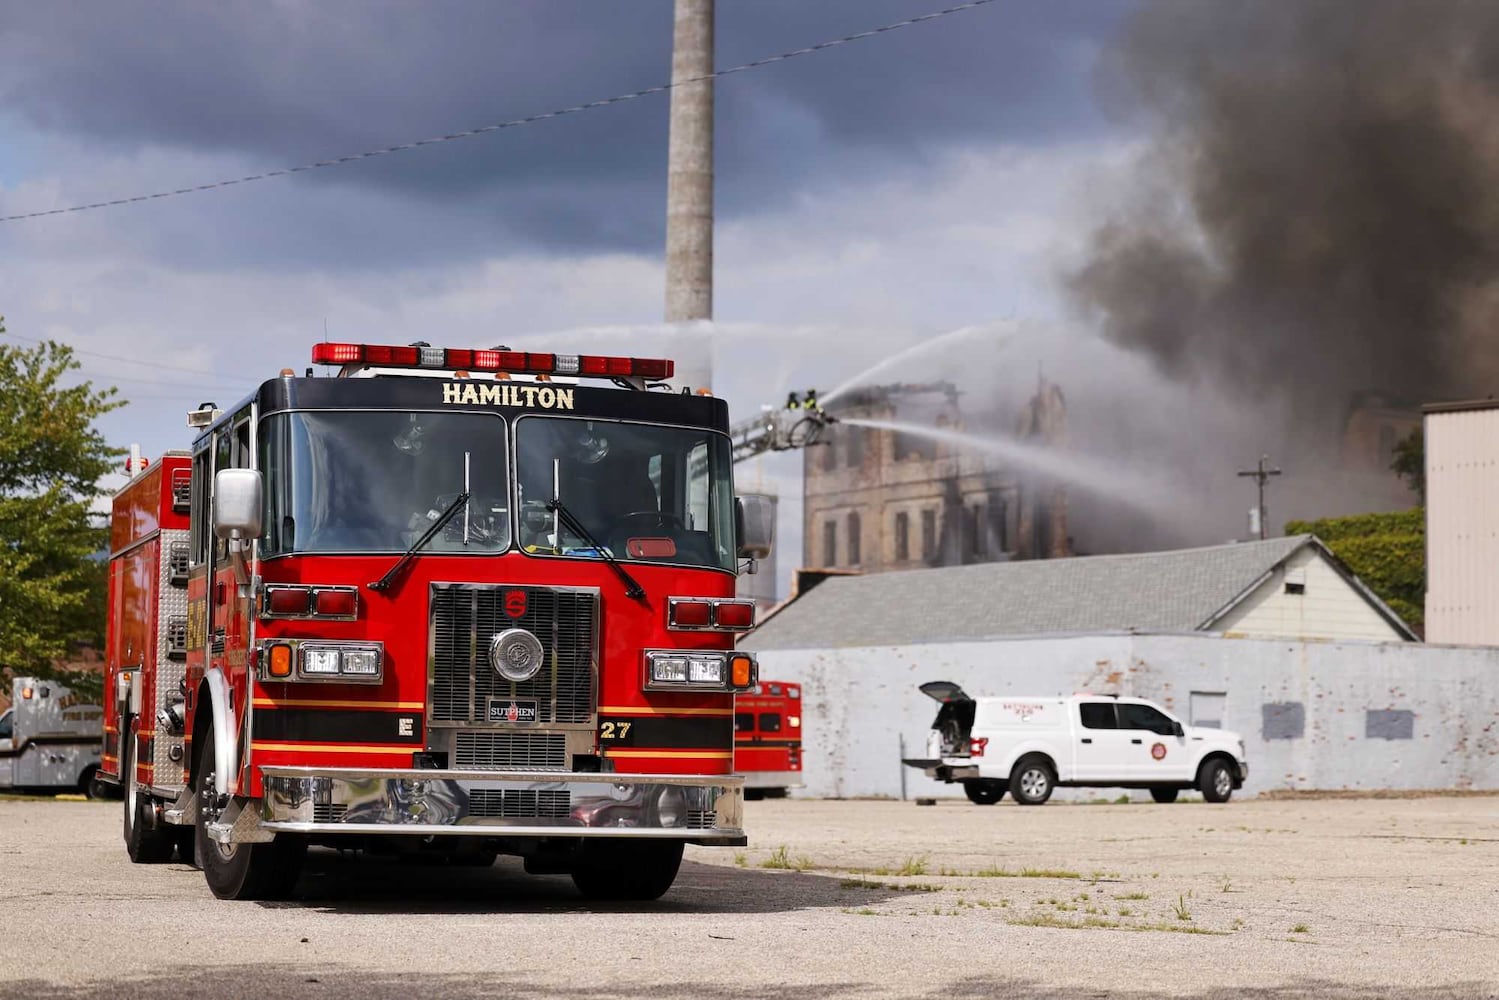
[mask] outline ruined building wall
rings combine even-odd
[[[1024,480],[1012,469],[976,453],[919,435],[840,423],[830,426],[822,441],[804,451],[804,567],[874,572],[1070,554],[1065,491],[1059,484]],[[866,391],[838,409],[838,415],[963,431],[965,422],[954,392],[907,392],[898,389]],[[1029,404],[1021,418],[1022,436],[1061,441],[1065,430],[1065,409],[1060,393],[1048,391]]]

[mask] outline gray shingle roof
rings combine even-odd
[[[1215,617],[1270,571],[1308,543],[1326,551],[1310,534],[1276,539],[1163,552],[998,563],[829,578],[770,618],[739,644],[749,650],[827,648],[970,640],[1054,632],[1147,631],[1193,631],[1207,629]]]

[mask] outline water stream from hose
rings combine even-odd
[[[1104,497],[1115,499],[1141,512],[1157,514],[1179,499],[1166,482],[1141,476],[1132,470],[1121,468],[1094,458],[1060,450],[1053,446],[1000,437],[985,437],[958,431],[903,422],[850,417],[839,418],[843,424],[891,431],[923,437],[971,452],[999,457],[1035,473],[1050,477]]]

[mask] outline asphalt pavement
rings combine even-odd
[[[896,997],[1323,998],[1499,998],[1499,796],[1418,798],[1050,805],[1038,808],[874,801],[764,801],[746,805],[749,849],[690,848],[675,888],[656,904],[590,904],[579,898],[566,876],[527,876],[514,858],[480,869],[393,862],[315,850],[294,902],[234,903],[213,899],[199,872],[184,864],[132,866],[122,849],[118,803],[0,799],[0,998],[251,998],[263,1000],[483,997]]]

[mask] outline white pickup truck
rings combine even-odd
[[[1199,789],[1208,802],[1226,802],[1248,777],[1244,743],[1239,734],[1215,728],[1188,727],[1158,705],[1139,698],[1084,694],[1061,698],[969,697],[957,684],[941,681],[920,685],[920,690],[941,704],[930,734],[926,757],[903,760],[939,781],[961,783],[969,799],[978,804],[996,804],[1008,790],[1019,805],[1044,804],[1057,786],[1115,787],[1149,789],[1156,802],[1173,802],[1182,789]]]

